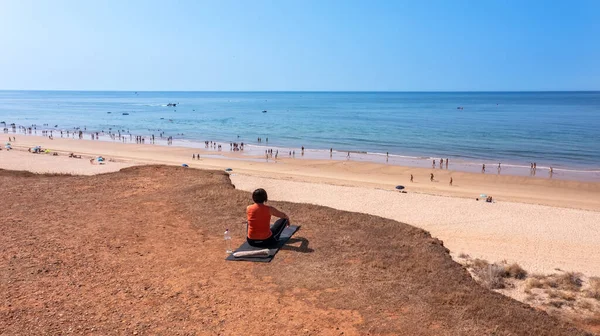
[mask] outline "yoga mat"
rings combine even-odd
[[[262,262],[270,262],[274,257],[281,247],[283,247],[296,231],[301,227],[292,225],[285,228],[281,235],[277,245],[268,248],[272,251],[270,255],[257,256],[247,257],[234,257],[232,253],[225,259],[228,261],[239,261]],[[233,252],[249,251],[262,250],[266,247],[254,247],[249,245],[246,240],[239,248]]]

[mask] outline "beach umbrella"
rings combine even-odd
[[[399,190],[401,190],[405,189],[405,187],[401,185],[397,185],[395,188]]]

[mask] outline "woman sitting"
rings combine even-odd
[[[247,207],[247,218],[248,222],[247,241],[251,246],[260,247],[273,247],[277,245],[280,236],[284,229],[290,224],[289,217],[284,213],[271,206],[263,204],[267,201],[267,193],[263,188],[254,190],[252,197],[254,204]],[[270,225],[271,216],[280,217],[272,226]]]

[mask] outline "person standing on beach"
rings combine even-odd
[[[534,175],[533,164],[532,162],[530,165],[530,176],[533,176]]]
[[[551,165],[549,168],[549,173],[551,179],[553,175],[553,168]]]
[[[444,161],[443,158],[441,159],[440,160],[440,169],[444,169],[443,168]]]
[[[449,183],[450,186],[454,185],[453,184],[453,179],[451,176]]]
[[[436,164],[436,160],[434,159],[432,164],[432,168],[435,168]]]
[[[482,173],[485,173],[485,164],[483,164],[482,167]]]
[[[446,164],[446,169],[448,169],[449,160],[447,157],[445,162]]]
[[[330,148],[330,159],[332,156],[332,148]]]
[[[413,176],[411,173],[410,177],[410,181],[412,184],[413,180]]]
[[[302,146],[301,149],[301,154],[303,157],[304,153],[304,146]]]
[[[433,182],[434,180],[434,175],[432,172],[430,175],[430,181]]]
[[[347,154],[347,158],[349,161],[350,157],[350,152],[348,152]]]

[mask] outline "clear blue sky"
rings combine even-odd
[[[495,0],[394,1],[274,0],[204,1],[56,0],[0,0],[0,89],[115,90],[250,90],[464,91],[557,90],[600,90],[600,1],[561,1]]]

